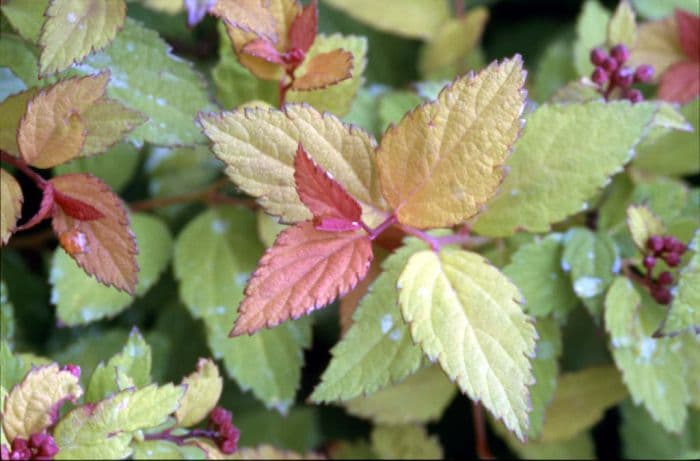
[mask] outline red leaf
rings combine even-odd
[[[239,307],[239,314],[230,336],[237,336],[246,333],[251,334],[262,328],[275,326],[291,318],[295,319],[327,304],[348,292],[367,274],[373,256],[370,239],[365,232],[325,232],[315,229],[312,222],[305,221],[280,233],[273,247],[265,253],[245,290],[246,297]]]
[[[358,202],[351,196],[344,189],[330,174],[314,163],[300,142],[299,143],[294,162],[295,171],[294,176],[297,193],[302,201],[314,216],[317,229],[331,231],[345,231],[358,229],[360,225],[362,209]]]
[[[675,17],[678,29],[679,40],[684,52],[689,59],[695,61],[700,61],[700,17],[689,12],[677,9],[675,12]]]
[[[80,200],[75,199],[58,191],[54,191],[54,202],[60,206],[64,213],[71,217],[81,221],[90,221],[102,218],[105,215],[92,206]]]
[[[289,49],[302,49],[306,54],[312,45],[317,34],[318,22],[317,0],[311,0],[295,18],[289,30]]]
[[[284,63],[281,56],[275,47],[273,43],[263,38],[258,38],[246,44],[241,50],[241,52],[252,56],[260,58],[268,62],[278,64],[282,64]]]
[[[101,218],[88,221],[79,220],[64,211],[63,207],[57,207],[54,214],[53,227],[63,247],[87,273],[92,275],[102,283],[112,286],[132,294],[136,285],[138,268],[136,257],[137,251],[135,238],[129,227],[128,215],[121,201],[103,181],[88,174],[69,174],[52,178],[51,182],[58,193],[78,202],[82,202],[103,215]]]
[[[301,76],[295,79],[292,85],[292,90],[303,91],[307,91],[325,88],[331,85],[335,84],[352,77],[353,61],[353,54],[340,48],[332,51],[315,55],[305,66],[305,73]]]
[[[658,91],[658,97],[669,102],[686,103],[691,101],[700,94],[700,62],[683,61],[675,64],[668,68],[664,73],[661,78]]]

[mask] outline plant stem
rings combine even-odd
[[[449,245],[463,245],[468,244],[477,245],[482,245],[490,241],[490,239],[477,237],[474,237],[467,233],[461,233],[437,237],[410,226],[399,224],[399,226],[403,231],[420,239],[427,243],[433,251],[438,252],[442,246]]]
[[[477,457],[480,459],[495,459],[489,447],[483,410],[482,406],[477,402],[472,402],[472,412],[475,435]]]
[[[464,15],[465,13],[465,5],[464,0],[454,0],[453,3],[455,16],[458,18]]]
[[[397,222],[397,217],[393,214],[392,214],[376,227],[372,229],[363,222],[361,222],[361,225],[369,235],[370,240],[374,240],[383,232]]]
[[[279,87],[279,105],[281,109],[286,102],[286,95],[288,91],[292,86],[294,82],[295,78],[294,73],[294,69],[286,69],[286,75],[289,79],[289,82],[285,84],[282,79],[280,80]]]
[[[192,429],[187,433],[180,436],[176,436],[171,433],[172,429],[167,429],[159,433],[151,434],[147,434],[144,436],[144,440],[165,440],[176,444],[179,446],[186,444],[186,439],[198,437],[207,438],[214,440],[220,435],[217,431],[201,429]]]
[[[210,186],[202,190],[187,193],[179,195],[159,198],[146,199],[130,203],[129,206],[132,211],[145,211],[172,205],[185,204],[199,202],[210,204],[228,204],[234,206],[243,206],[252,209],[258,208],[254,199],[229,197],[218,193],[221,188],[228,184],[228,178],[222,178]]]
[[[0,150],[0,160],[5,163],[9,164],[21,171],[35,183],[37,187],[43,190],[45,188],[48,181],[41,176],[32,169],[23,159],[14,156],[3,150]]]

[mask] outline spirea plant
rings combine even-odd
[[[549,457],[694,458],[700,454],[700,43],[698,0],[573,4],[577,17],[561,10],[562,33],[542,25],[540,16],[516,15],[539,32],[537,41],[507,22],[512,4],[490,2],[323,0],[2,0],[0,17],[1,307],[0,447],[3,459],[159,459],[384,458]]]

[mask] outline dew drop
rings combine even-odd
[[[389,314],[385,314],[380,321],[380,327],[383,334],[385,334],[391,329],[393,325],[393,321],[391,315]]]

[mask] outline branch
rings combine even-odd
[[[477,402],[472,401],[472,412],[475,435],[477,457],[480,459],[495,459],[489,447],[484,415],[482,406]]]

